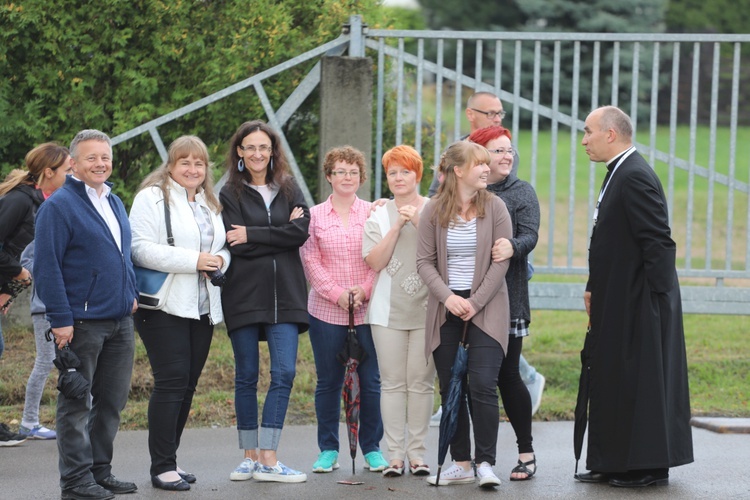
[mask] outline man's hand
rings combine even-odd
[[[65,326],[67,327],[53,328],[51,329],[55,339],[55,343],[59,346],[57,347],[61,349],[72,342],[74,330],[73,326]]]
[[[586,311],[588,316],[590,317],[591,311],[590,312],[591,306],[591,292],[587,290],[584,294],[583,298]]]

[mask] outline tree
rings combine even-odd
[[[81,128],[98,128],[114,136],[271,67],[337,37],[350,14],[359,13],[374,27],[384,18],[376,0],[322,0],[317,2],[264,0],[203,0],[174,2],[162,0],[112,0],[97,3],[66,0],[23,0],[0,7],[0,136],[0,172],[22,164],[25,153],[40,142],[56,140],[66,145]],[[235,94],[159,129],[166,145],[179,135],[193,133],[203,137],[215,162],[222,163],[225,144],[240,122],[265,116],[253,89]],[[115,147],[116,190],[128,202],[142,177],[161,162],[148,134]],[[292,69],[264,86],[274,107],[281,104],[315,62]],[[317,151],[317,138],[305,119],[292,120],[306,133],[298,146],[306,151]],[[316,102],[308,102],[308,108],[300,111],[302,116],[315,115]]]

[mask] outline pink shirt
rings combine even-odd
[[[348,325],[348,313],[337,305],[338,298],[348,288],[359,284],[364,289],[367,301],[355,311],[354,320],[357,325],[364,323],[364,319],[376,274],[364,261],[362,254],[362,242],[365,223],[369,215],[371,203],[357,198],[350,209],[348,227],[344,227],[341,219],[335,211],[330,198],[310,209],[309,238],[301,248],[300,253],[307,278],[311,285],[308,301],[308,313],[316,318],[327,323],[339,325]]]

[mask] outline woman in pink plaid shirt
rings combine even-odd
[[[388,466],[378,446],[384,434],[380,411],[380,379],[376,354],[369,325],[364,324],[364,318],[376,274],[362,259],[362,239],[371,204],[358,198],[355,192],[366,179],[365,157],[358,149],[348,146],[331,149],[326,155],[323,167],[326,178],[332,187],[333,193],[327,200],[311,208],[310,237],[300,250],[306,276],[311,285],[308,306],[310,324],[309,333],[314,355],[318,380],[315,395],[315,401],[318,430],[319,457],[313,465],[313,472],[330,472],[338,467],[339,440],[338,436],[344,368],[335,358],[344,345],[348,324],[349,293],[353,292],[355,303],[355,326],[359,340],[368,357],[358,368],[361,390],[361,402],[359,442],[368,468],[373,472],[380,472]]]

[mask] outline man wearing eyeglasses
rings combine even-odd
[[[502,121],[506,115],[501,101],[495,94],[488,92],[476,92],[469,97],[465,113],[470,125],[470,133],[462,136],[460,140],[466,140],[471,133],[483,128],[495,125],[502,125]],[[532,415],[539,409],[545,382],[545,378],[521,356],[519,363],[521,376],[530,394],[532,405]],[[435,195],[440,183],[439,175],[435,174],[427,195],[431,197]],[[516,175],[519,162],[518,151],[513,149],[513,163],[511,174]],[[440,408],[431,420],[431,425],[435,426],[439,425],[440,417]],[[529,264],[528,279],[533,275],[533,267]]]

